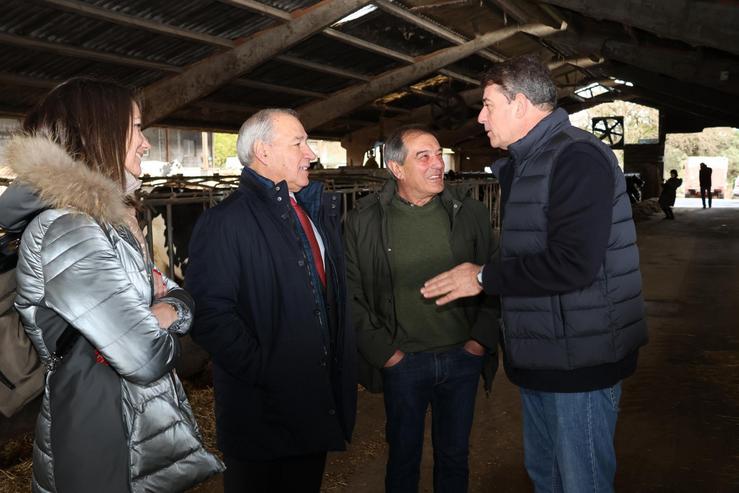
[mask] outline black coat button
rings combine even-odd
[[[328,414],[332,416],[336,414],[336,413],[335,409],[329,409],[328,412]]]

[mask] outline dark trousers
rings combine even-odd
[[[231,457],[225,457],[224,461],[227,468],[224,474],[224,493],[319,493],[326,461],[326,452],[313,454],[281,458],[269,461],[248,462],[237,460]]]
[[[674,215],[672,209],[672,207],[668,205],[661,204],[661,207],[665,215],[666,220],[667,219],[674,219]]]
[[[703,208],[706,208],[706,193],[708,197],[708,207],[711,208],[712,206],[712,196],[711,187],[705,187],[701,186],[700,188],[700,192],[702,201]]]
[[[449,351],[438,353],[408,353],[397,365],[383,370],[384,399],[386,414],[386,437],[389,447],[385,484],[387,493],[405,493],[418,491],[426,412],[430,403],[432,410],[432,436],[434,455],[433,483],[435,493],[462,493],[467,491],[469,472],[468,468],[469,436],[472,425],[477,388],[484,358],[472,355],[460,347]]]

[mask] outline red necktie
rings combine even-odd
[[[323,261],[320,249],[310,221],[306,213],[293,197],[290,197],[290,201],[299,219],[303,229],[306,235],[311,248],[314,262],[320,280],[323,286],[326,287],[326,279]]]

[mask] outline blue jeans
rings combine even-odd
[[[469,471],[468,462],[469,436],[473,419],[475,400],[484,357],[473,355],[460,347],[441,353],[409,353],[395,366],[383,370],[384,396],[386,415],[386,437],[389,447],[385,484],[386,492],[395,493],[418,492],[426,410],[430,403],[432,410],[432,438],[434,453],[433,483],[435,493],[457,493],[467,491]]]
[[[620,381],[615,386],[590,392],[576,393],[551,393],[520,389],[523,407],[525,466],[537,493],[563,492],[570,493],[603,493],[612,492],[616,469],[614,438],[621,388]]]

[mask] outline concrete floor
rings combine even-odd
[[[663,221],[660,214],[637,225],[651,342],[641,351],[638,372],[625,381],[616,440],[619,465],[616,482],[617,492],[722,492],[739,491],[739,333],[736,315],[739,311],[739,209],[722,208],[726,203],[716,203],[713,209],[677,208],[675,221]],[[517,391],[501,372],[497,375],[491,398],[479,394],[471,448],[471,492],[533,492],[523,467],[520,407]],[[360,493],[381,492],[386,457],[383,437],[384,415],[381,397],[362,392],[360,396],[355,440],[348,453],[331,455],[324,491]],[[430,438],[427,434],[422,473],[421,491],[431,491],[431,457]]]
[[[736,315],[739,311],[739,210],[736,201],[715,201],[713,210],[698,209],[696,199],[684,199],[675,210],[676,221],[663,221],[659,213],[637,225],[651,342],[641,350],[638,372],[624,382],[616,442],[618,461],[616,491],[632,493],[739,492],[739,333]],[[523,466],[520,406],[517,389],[499,371],[489,399],[480,390],[471,440],[470,492],[524,493],[533,491]],[[382,493],[386,455],[382,396],[360,392],[355,438],[348,452],[330,454],[322,491],[333,493]],[[422,467],[421,492],[431,492],[432,452],[428,432]],[[219,477],[193,490],[198,493],[214,493],[222,490]]]

